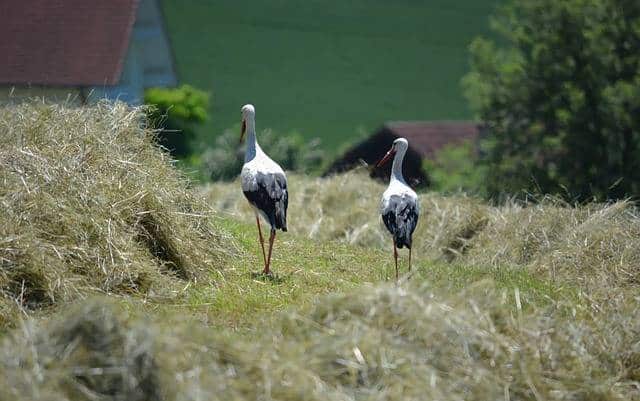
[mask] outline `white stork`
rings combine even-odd
[[[417,224],[419,213],[419,207],[417,195],[407,184],[404,179],[402,173],[402,165],[405,154],[408,148],[408,141],[403,138],[398,138],[393,143],[391,148],[381,160],[375,166],[379,167],[386,163],[391,157],[395,155],[393,162],[389,186],[382,195],[380,211],[383,220],[386,227],[393,237],[395,267],[396,271],[396,281],[398,278],[398,254],[397,247],[402,248],[405,246],[409,249],[409,270],[411,270],[411,254],[412,236]]]
[[[284,171],[279,165],[266,155],[257,142],[255,128],[255,110],[253,105],[247,104],[242,107],[242,124],[240,142],[242,140],[246,131],[248,136],[244,163],[241,173],[241,186],[245,196],[254,209],[256,216],[256,220],[264,261],[264,275],[270,275],[270,263],[273,244],[276,234],[276,229],[287,231],[286,217],[288,202],[287,180]],[[259,215],[262,215],[271,227],[270,234],[268,256],[265,254],[264,241],[261,230]]]

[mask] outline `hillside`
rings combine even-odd
[[[272,268],[278,274],[270,279],[253,274],[261,269],[255,224],[235,182],[194,189],[155,145],[140,110],[119,104],[80,108],[32,104],[0,108],[0,181],[0,341],[0,400],[302,400],[561,400],[616,401],[640,399],[640,298],[640,212],[629,202],[572,206],[548,198],[528,204],[489,205],[473,198],[421,194],[422,216],[415,238],[416,255],[413,273],[394,283],[389,243],[381,234],[375,209],[382,186],[358,172],[326,179],[291,176],[290,232],[278,234]]]
[[[459,81],[468,68],[467,47],[474,36],[488,32],[488,17],[498,0],[464,1],[453,2],[441,0],[428,2],[410,1],[300,1],[290,0],[242,3],[227,0],[212,2],[163,0],[163,6],[174,50],[180,80],[212,92],[212,119],[200,132],[205,139],[239,123],[241,105],[250,102],[257,106],[258,128],[272,128],[280,132],[299,131],[306,137],[321,137],[328,150],[333,151],[347,139],[357,137],[359,132],[369,132],[386,120],[447,119],[467,119],[471,116],[462,94]]]

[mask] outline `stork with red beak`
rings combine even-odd
[[[398,253],[397,248],[402,248],[406,246],[409,250],[409,270],[411,270],[411,257],[412,235],[417,225],[419,214],[419,205],[417,195],[407,184],[403,178],[402,169],[402,165],[404,157],[408,148],[408,141],[403,138],[398,138],[393,143],[391,148],[381,160],[375,166],[380,167],[393,157],[393,163],[389,186],[382,195],[380,211],[384,223],[387,229],[391,233],[393,240],[395,265],[396,273],[396,281],[398,278]]]
[[[246,132],[247,136],[247,144],[244,163],[241,173],[241,186],[245,196],[255,211],[260,243],[262,250],[264,262],[264,274],[269,276],[272,251],[277,229],[287,232],[286,219],[287,215],[288,199],[287,180],[283,169],[263,152],[257,141],[255,127],[255,109],[253,105],[247,104],[242,107],[242,121],[240,141],[242,141]],[[262,235],[259,216],[263,217],[271,225],[268,254],[264,250],[264,239]]]

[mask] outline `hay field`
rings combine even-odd
[[[472,198],[421,194],[422,219],[417,233],[415,271],[397,284],[391,280],[392,259],[375,212],[382,187],[358,172],[325,180],[291,177],[290,233],[279,234],[274,255],[275,280],[262,280],[250,274],[261,269],[253,219],[236,184],[223,184],[197,189],[190,186],[155,145],[139,110],[106,103],[87,108],[30,104],[0,110],[1,162],[0,217],[0,400],[445,400],[571,400],[604,401],[640,400],[640,299],[638,295],[639,213],[631,202],[573,207],[555,201],[491,206]]]
[[[417,259],[491,268],[523,268],[550,279],[573,278],[579,277],[581,285],[598,287],[603,283],[614,285],[635,285],[640,278],[640,212],[633,203],[624,201],[610,204],[594,204],[574,207],[552,198],[546,198],[532,203],[508,202],[499,206],[492,206],[481,200],[463,195],[445,196],[433,193],[420,194],[421,215],[414,237],[414,254]],[[306,237],[315,241],[338,241],[361,247],[387,250],[390,258],[391,242],[378,214],[379,201],[385,185],[369,179],[364,169],[326,179],[295,176],[289,177],[290,195],[288,226],[292,234]],[[250,222],[254,215],[235,182],[211,184],[201,190],[217,212]]]
[[[108,300],[91,300],[41,324],[28,324],[7,336],[0,347],[0,398],[16,400],[317,400],[453,400],[639,400],[640,362],[638,304],[629,299],[619,298],[614,302],[596,305],[585,296],[574,303],[554,302],[550,307],[520,309],[518,291],[497,290],[491,282],[480,281],[458,292],[426,285],[382,285],[322,298],[313,308],[302,313],[292,312],[276,318],[255,336],[234,335],[210,329],[175,314],[159,319],[128,311]]]

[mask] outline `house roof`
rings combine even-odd
[[[403,174],[408,181],[414,185],[428,185],[428,178],[422,168],[423,159],[433,157],[434,153],[447,145],[465,140],[473,140],[480,135],[481,128],[479,124],[473,122],[455,121],[437,121],[433,122],[419,121],[399,121],[395,122],[387,122],[372,135],[348,150],[334,161],[323,174],[324,176],[345,171],[354,168],[364,162],[371,166],[382,157],[397,137],[405,137],[409,142],[409,148],[403,164]],[[381,168],[372,169],[370,176],[388,179],[391,172],[391,162]]]
[[[419,121],[400,121],[396,122],[389,122],[385,124],[383,129],[389,130],[394,136],[406,138],[413,149],[423,157],[430,157],[438,150],[449,144],[456,143],[466,140],[471,140],[477,138],[480,132],[480,128],[478,124],[473,122],[457,121],[437,121],[433,122]]]
[[[118,83],[129,42],[129,38],[136,14],[137,0],[88,1],[84,0],[8,0],[0,2],[0,14],[2,18],[0,25],[0,53],[3,57],[3,61],[0,65],[0,83],[72,86],[97,85],[114,85]]]

